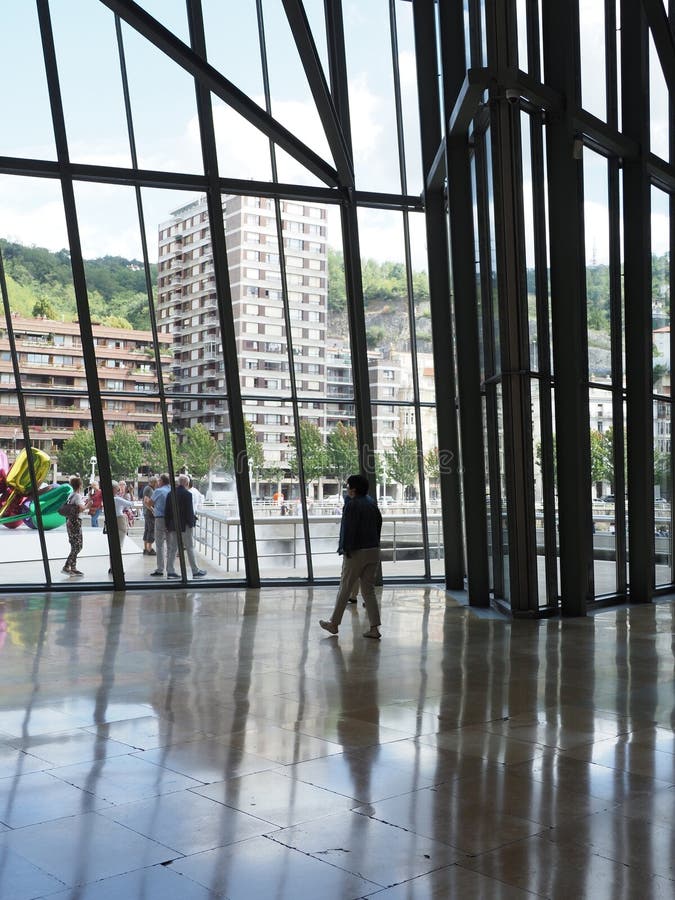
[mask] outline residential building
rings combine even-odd
[[[264,452],[266,465],[285,467],[291,451],[288,440],[293,431],[289,358],[293,358],[295,382],[302,416],[325,430],[326,361],[327,293],[326,210],[320,206],[280,200],[288,301],[288,318],[284,309],[281,265],[273,200],[257,197],[226,196],[223,201],[231,294],[244,417],[253,423]],[[174,337],[174,422],[178,430],[201,423],[220,441],[229,433],[220,323],[206,200],[202,198],[174,211],[170,219],[159,226],[158,319],[160,333]]]
[[[32,446],[54,454],[77,429],[90,427],[89,397],[83,358],[80,328],[78,323],[12,315],[11,322],[25,397],[27,420]],[[93,325],[93,334],[104,414],[110,429],[119,422],[132,425],[141,440],[161,419],[154,346],[152,332]],[[0,393],[0,448],[16,452],[25,445],[16,394],[6,390],[15,384],[8,329],[3,322],[0,326],[0,385],[6,389]],[[158,347],[165,382],[170,379],[170,336],[160,336]]]

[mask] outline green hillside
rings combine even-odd
[[[69,321],[77,320],[77,315],[69,253],[65,250],[53,252],[37,247],[30,247],[0,239],[0,246],[6,277],[11,309],[21,315],[30,316],[41,314],[53,318]],[[112,319],[124,320],[135,329],[150,330],[150,321],[143,266],[140,261],[108,256],[84,262],[92,321],[105,323]],[[156,266],[152,265],[151,270],[153,285],[156,280]]]

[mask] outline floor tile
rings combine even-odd
[[[0,821],[14,829],[94,810],[110,805],[105,798],[95,796],[88,790],[69,784],[47,772],[40,772],[0,780]]]
[[[313,760],[288,767],[284,770],[289,777],[308,784],[317,786],[352,799],[352,807],[358,803],[367,803],[413,791],[430,785],[434,779],[422,775],[414,766],[397,768],[379,762],[379,747],[362,748],[322,759]]]
[[[412,830],[416,833],[447,844],[467,854],[481,854],[491,849],[520,840],[544,830],[545,825],[505,812],[499,812],[492,804],[488,811],[481,805],[481,798],[472,791],[458,795],[454,789],[456,785],[446,784],[409,793],[356,808],[356,811],[401,828]]]
[[[641,744],[632,742],[631,735],[622,735],[618,737],[597,741],[592,744],[574,748],[568,752],[570,757],[620,771],[641,775],[671,784],[675,784],[675,755]]]
[[[675,845],[672,644],[673,603],[601,610],[585,619],[511,621],[468,608],[436,588],[385,588],[382,592],[383,642],[363,641],[363,610],[349,611],[338,641],[323,638],[316,620],[332,609],[334,589],[281,586],[257,591],[200,589],[59,595],[57,603],[8,597],[4,602],[23,641],[6,640],[0,657],[0,899],[58,897],[68,900],[200,900],[207,897],[380,898],[387,900],[541,897],[580,900],[675,899],[672,849]]]
[[[211,738],[175,744],[161,749],[138,752],[134,754],[136,758],[159,765],[204,783],[222,781],[229,778],[277,768],[279,764],[272,760],[246,752],[237,744],[224,738],[216,739]]]
[[[20,854],[45,873],[70,886],[90,882],[175,859],[175,852],[130,830],[93,813],[87,813],[37,825],[28,826],[0,835],[0,847]]]
[[[102,734],[93,734],[84,728],[69,732],[60,732],[56,734],[43,734],[23,741],[22,748],[41,761],[43,768],[88,762],[99,759],[129,754],[133,748],[126,744],[105,738]]]
[[[349,809],[355,802],[350,799],[274,771],[267,771],[193,789],[196,793],[247,813],[274,825],[285,827],[315,820],[341,809]]]
[[[431,735],[423,735],[418,738],[419,742],[442,749],[451,750],[463,755],[479,757],[493,763],[511,765],[535,758],[542,755],[545,748],[538,743],[523,741],[477,729],[462,728]]]
[[[152,749],[169,745],[173,743],[183,742],[204,735],[200,729],[189,726],[185,727],[163,718],[155,716],[126,720],[89,728],[90,732],[128,745],[135,749]]]
[[[223,846],[258,835],[276,831],[276,826],[218,802],[189,791],[183,791],[116,806],[100,811],[101,815],[141,835],[175,850],[177,854],[188,855]]]
[[[98,798],[117,804],[187,789],[199,786],[201,782],[133,756],[111,757],[91,763],[59,767],[51,770],[52,775],[63,782],[82,788]]]
[[[285,765],[340,753],[342,749],[340,745],[304,734],[302,731],[293,731],[270,724],[266,724],[246,732],[232,734],[229,739],[230,745],[248,753]]]
[[[46,896],[52,896],[63,887],[63,882],[43,871],[17,852],[2,845],[2,838],[0,834],[0,896],[9,900],[32,900]]]
[[[2,745],[0,748],[0,779],[8,777],[17,777],[21,775],[44,770],[49,767],[48,762],[32,753],[25,752],[12,746]]]
[[[508,767],[511,774],[546,784],[549,790],[559,792],[582,792],[590,796],[606,800],[610,805],[621,803],[630,798],[650,797],[657,792],[665,791],[672,785],[667,781],[663,781],[627,770],[600,765],[571,755],[569,751],[561,752],[547,750],[543,755],[525,763]]]
[[[586,898],[594,900],[615,900],[620,897],[648,900],[671,900],[675,895],[675,882],[656,876],[644,869],[633,867],[622,861],[610,859],[595,852],[592,848],[571,842],[553,842],[543,834],[464,861],[463,865],[496,880],[553,900],[568,900],[572,898]]]
[[[368,896],[374,900],[449,900],[454,897],[463,900],[533,900],[534,894],[516,887],[507,885],[472,871],[459,864],[455,864],[418,877]]]
[[[270,839],[360,876],[383,886],[390,886],[452,863],[464,856],[447,845],[394,826],[349,811],[317,820],[310,823],[280,830],[269,835]]]
[[[215,850],[178,860],[170,868],[184,874],[210,889],[223,894],[230,900],[297,900],[302,897],[330,900],[356,900],[371,892],[375,885],[344,870],[315,859],[264,837],[260,837],[235,844],[222,850]]]
[[[126,874],[108,878],[77,888],[76,900],[131,900],[136,897],[140,900],[217,900],[218,895],[188,878],[162,865],[156,865]],[[49,896],[49,900],[75,900],[72,889]]]

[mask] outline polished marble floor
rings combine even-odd
[[[53,898],[70,900],[202,900],[209,898],[341,900],[376,897],[380,900],[528,898],[675,898],[675,718],[674,641],[675,605],[665,601],[641,608],[605,610],[583,619],[510,622],[491,613],[478,614],[436,588],[408,587],[382,591],[383,641],[364,640],[365,610],[348,608],[339,636],[330,638],[316,623],[331,612],[333,589],[209,590],[111,594],[0,595],[0,899]]]

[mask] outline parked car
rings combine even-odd
[[[603,502],[610,503],[614,503],[615,501],[615,496],[613,495],[606,495],[602,498]]]

